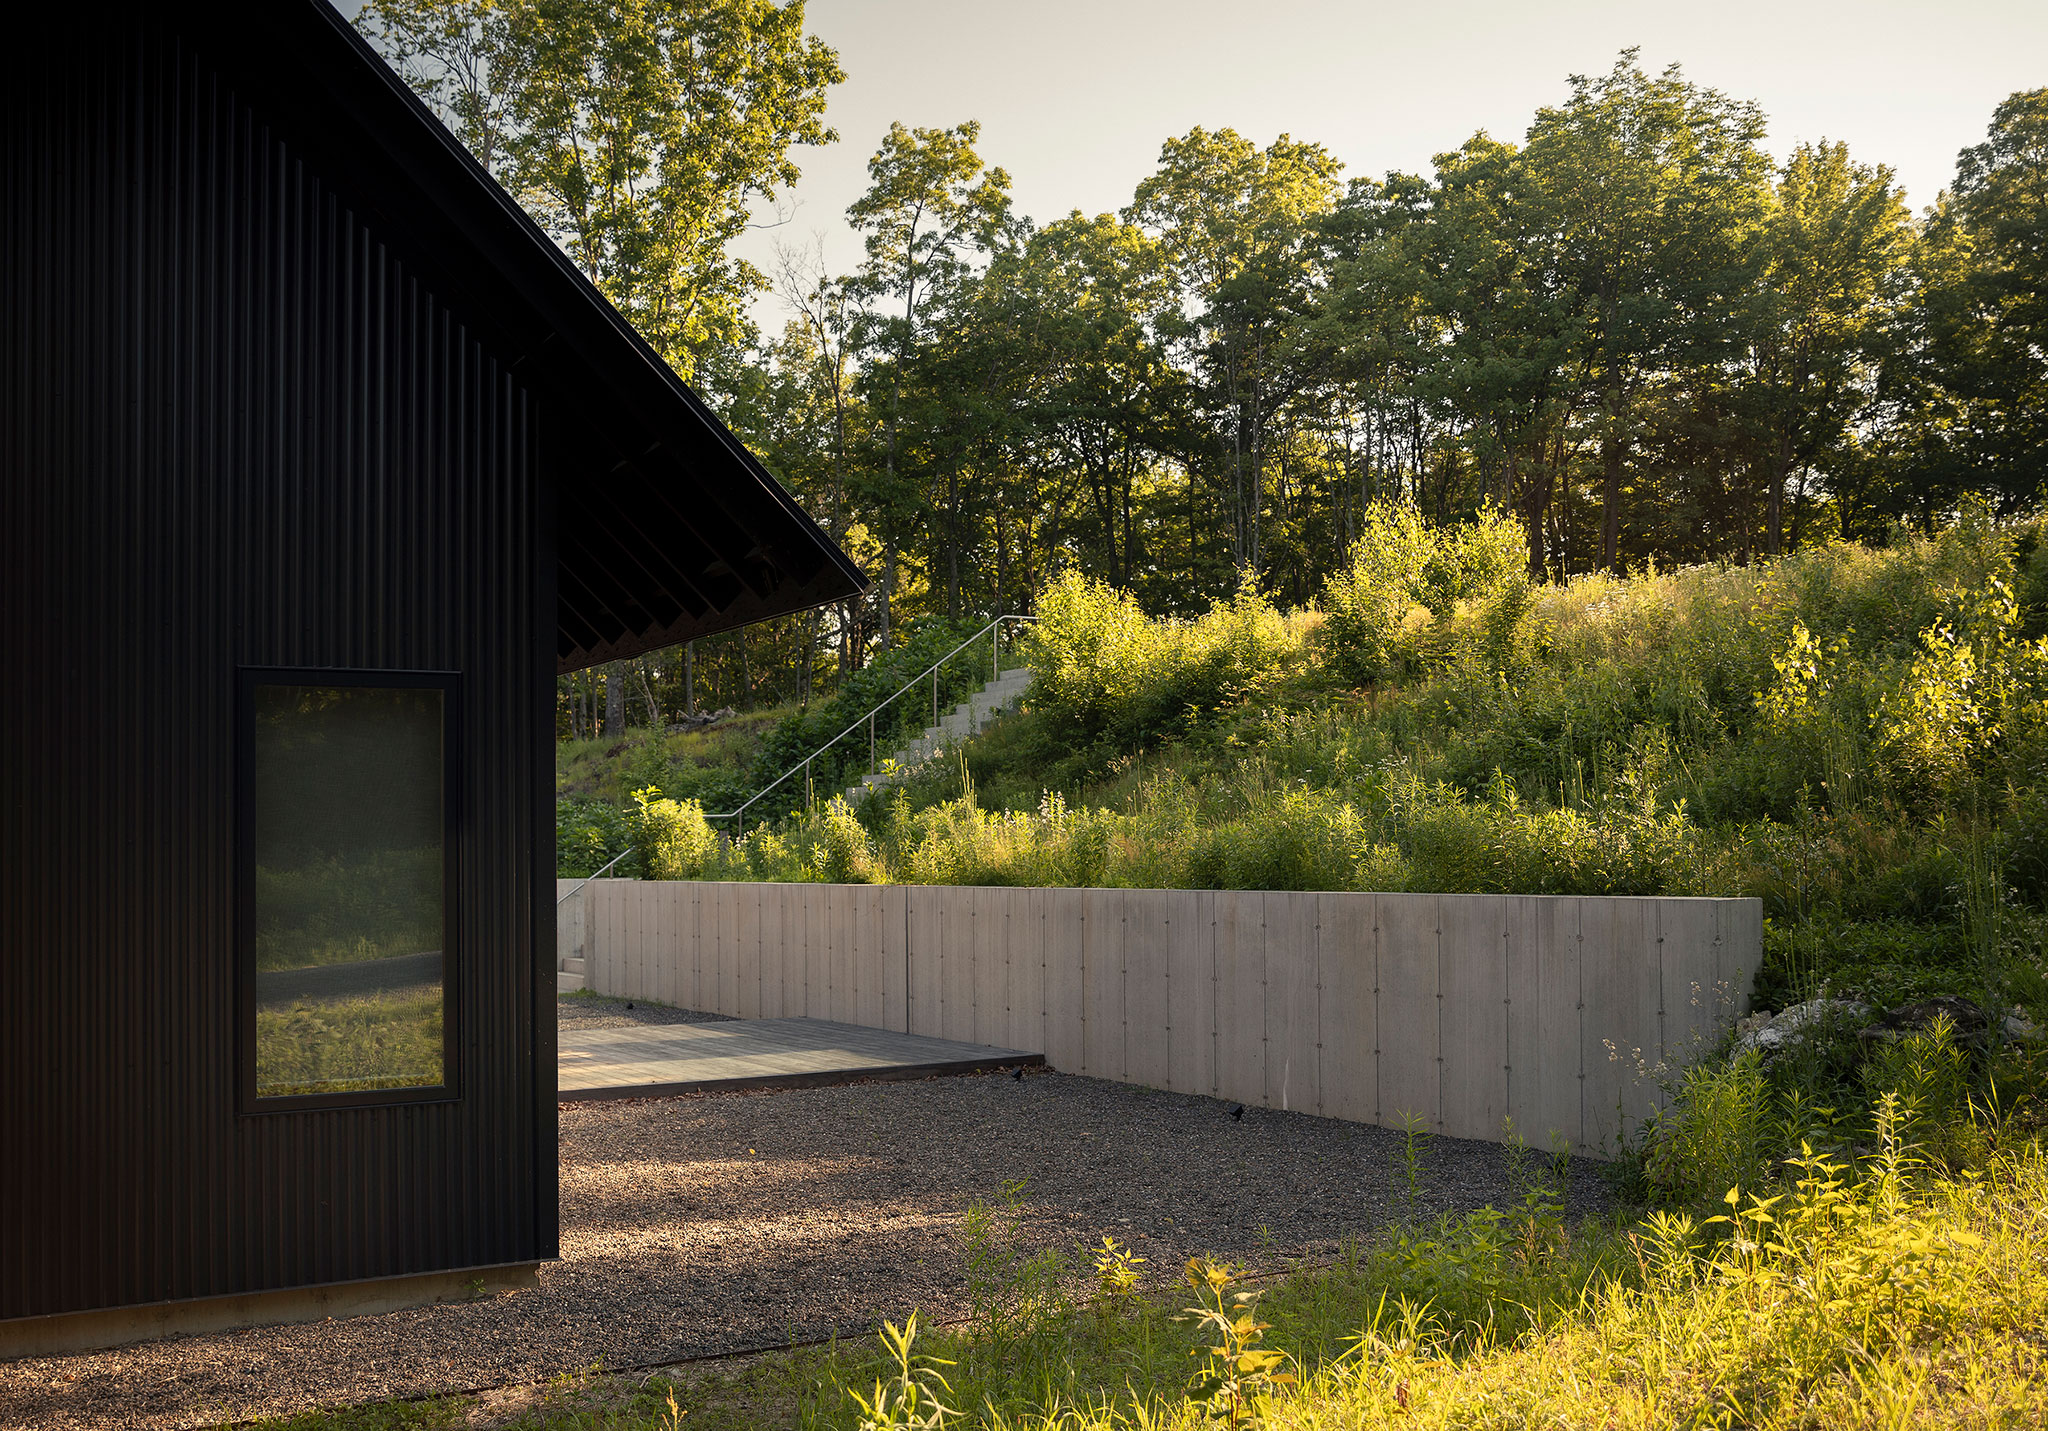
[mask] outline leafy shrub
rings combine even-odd
[[[1432,562],[1439,557],[1438,543],[1416,509],[1405,504],[1374,503],[1367,511],[1347,563],[1326,582],[1322,604],[1327,615],[1318,637],[1327,664],[1340,679],[1355,685],[1394,679],[1414,666],[1411,612],[1432,594],[1441,603],[1447,582],[1430,580]]]
[[[718,849],[718,837],[707,822],[702,806],[694,800],[679,801],[662,797],[652,788],[635,792],[636,810],[630,820],[642,878],[661,880],[693,879],[705,871]]]
[[[1946,623],[1936,623],[1921,634],[1921,646],[1897,686],[1886,695],[1877,717],[1880,753],[1894,788],[1915,804],[1939,804],[1956,790],[1982,749],[1993,714],[1984,698],[1987,673],[1980,670],[1975,651]]]
[[[1759,732],[1772,759],[1771,782],[1782,795],[1795,793],[1798,804],[1842,808],[1862,789],[1860,779],[1868,762],[1858,671],[1849,663],[1849,642],[1845,635],[1824,646],[1801,621],[1794,621],[1784,650],[1772,660],[1777,679],[1758,696]]]
[[[1324,791],[1288,789],[1248,810],[1242,818],[1191,833],[1182,882],[1191,887],[1221,889],[1332,890],[1355,887],[1361,860],[1372,852],[1361,819],[1351,805]]]
[[[1430,528],[1431,550],[1424,574],[1423,602],[1439,620],[1451,616],[1464,601],[1483,607],[1504,592],[1525,592],[1528,586],[1530,556],[1524,531],[1514,516],[1496,507],[1488,507],[1472,520]]]
[[[1114,751],[1129,751],[1195,728],[1220,711],[1241,704],[1278,673],[1296,643],[1272,605],[1251,585],[1192,621],[1150,620],[1129,595],[1070,571],[1055,579],[1039,599],[1039,620],[1028,638],[1034,677],[1032,704],[1065,737]]]
[[[1958,1044],[1952,1024],[1939,1016],[1930,1028],[1876,1044],[1858,1072],[1868,1097],[1893,1099],[1901,1131],[1926,1155],[1953,1172],[1980,1163],[1987,1148],[1987,1131],[1980,1127],[1972,1099],[1979,1076],[1968,1051]]]
[[[1773,1144],[1769,1129],[1775,1109],[1775,1096],[1756,1052],[1747,1052],[1726,1063],[1707,1062],[1684,1072],[1670,1108],[1650,1126],[1643,1161],[1643,1176],[1654,1199],[1666,1205],[1704,1209],[1719,1201],[1729,1187],[1755,1187],[1765,1178],[1774,1155],[1782,1151]]]
[[[875,882],[876,862],[869,835],[843,797],[834,796],[810,829],[814,838],[808,844],[808,866],[822,882],[842,884]]]
[[[629,819],[625,812],[608,802],[585,799],[566,798],[558,800],[556,808],[557,873],[563,878],[587,878],[622,854],[633,842]]]
[[[1422,667],[1426,630],[1437,627],[1428,643],[1441,661],[1449,623],[1463,604],[1480,611],[1480,660],[1491,670],[1515,662],[1524,621],[1531,609],[1526,539],[1513,517],[1490,508],[1473,521],[1441,527],[1427,525],[1413,506],[1378,502],[1368,509],[1346,565],[1327,580],[1322,599],[1325,616],[1318,642],[1332,674],[1351,685],[1390,681]]]

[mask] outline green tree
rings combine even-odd
[[[1416,238],[1426,301],[1446,327],[1417,377],[1419,386],[1438,401],[1455,407],[1466,423],[1482,469],[1481,496],[1518,511],[1523,521],[1532,573],[1542,575],[1549,566],[1548,517],[1566,465],[1576,405],[1586,385],[1588,320],[1586,306],[1573,290],[1559,250],[1561,236],[1523,196],[1528,180],[1520,152],[1480,133],[1454,153],[1437,156],[1437,190],[1427,226]]]
[[[1333,208],[1342,165],[1321,146],[1282,135],[1263,150],[1230,128],[1212,132],[1198,127],[1163,144],[1157,171],[1140,182],[1124,217],[1155,232],[1176,266],[1190,318],[1168,325],[1203,374],[1228,478],[1235,564],[1246,576],[1263,571],[1261,539],[1268,421],[1285,391],[1288,372],[1280,361],[1289,329],[1305,315],[1319,252],[1310,222]]]
[[[1346,481],[1336,493],[1339,544],[1348,550],[1372,501],[1408,499],[1420,509],[1432,504],[1438,521],[1448,520],[1452,464],[1438,463],[1440,480],[1428,491],[1428,453],[1447,405],[1430,399],[1419,379],[1436,362],[1446,335],[1446,319],[1428,299],[1424,237],[1437,192],[1428,178],[1390,173],[1385,181],[1353,180],[1344,198],[1322,224],[1328,285],[1297,337],[1296,358],[1315,372],[1326,395],[1328,422],[1342,445]]]
[[[866,260],[847,288],[866,307],[855,334],[870,360],[865,379],[875,394],[883,468],[867,495],[881,525],[883,571],[879,599],[881,644],[889,645],[900,546],[929,504],[915,496],[902,471],[905,379],[949,294],[974,271],[975,261],[1012,237],[1008,174],[985,166],[975,150],[980,124],[972,120],[950,129],[909,128],[896,122],[869,163],[870,187],[848,210],[848,220],[864,234]]]
[[[1869,366],[1883,313],[1888,281],[1911,246],[1910,218],[1889,169],[1852,163],[1845,144],[1799,145],[1783,170],[1764,235],[1761,270],[1753,310],[1744,323],[1751,335],[1748,384],[1750,416],[1758,430],[1765,499],[1765,549],[1773,555],[1785,549],[1784,510],[1787,481],[1794,469],[1809,469],[1844,442],[1869,397]]]
[[[857,419],[853,346],[858,309],[847,280],[832,277],[825,266],[822,236],[806,251],[786,246],[778,248],[778,287],[786,306],[796,314],[796,333],[785,333],[778,365],[790,369],[794,353],[803,353],[801,370],[830,411],[829,441],[826,450],[829,476],[823,505],[810,507],[843,548],[853,535],[852,478]],[[864,604],[856,598],[838,608],[838,667],[842,677],[856,668],[862,640],[859,631]]]
[[[790,148],[837,138],[823,123],[826,89],[844,78],[833,50],[804,32],[802,0],[777,5],[771,0],[369,0],[357,22],[416,89],[664,358],[687,379],[707,353],[740,345],[752,335],[744,305],[767,281],[753,266],[727,252],[757,200],[770,199],[799,176]]]
[[[1992,496],[2008,511],[2037,499],[2048,485],[2048,232],[2048,88],[2013,94],[1996,109],[1986,141],[1959,154],[1955,182],[1929,213],[1913,262],[1914,293],[1905,318],[1901,425],[1923,510],[1949,505],[1957,493],[1974,489]]]
[[[1056,474],[1071,476],[1093,518],[1094,535],[1083,565],[1122,590],[1134,589],[1148,535],[1141,502],[1145,481],[1183,439],[1177,419],[1186,388],[1156,332],[1175,304],[1176,294],[1166,254],[1144,231],[1109,214],[1087,218],[1076,212],[1032,235],[1027,243],[992,266],[987,286],[1010,297],[1011,310],[1029,323],[1010,322],[1000,332],[1030,338],[1027,361],[1033,380],[1022,437]]]
[[[1624,470],[1643,423],[1639,404],[1659,376],[1688,363],[1722,361],[1738,346],[1728,324],[1754,280],[1753,251],[1768,203],[1770,162],[1760,145],[1766,122],[1756,106],[1689,83],[1675,64],[1653,79],[1638,68],[1631,48],[1604,77],[1571,76],[1571,95],[1563,105],[1538,111],[1522,155],[1529,229],[1550,237],[1563,281],[1583,318],[1581,359],[1598,426],[1601,464],[1602,565],[1619,563]]]

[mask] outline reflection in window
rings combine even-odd
[[[258,1098],[444,1085],[444,692],[437,688],[260,684],[253,686],[253,955],[255,966],[255,1079]]]

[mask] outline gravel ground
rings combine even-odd
[[[617,1370],[865,1327],[917,1307],[944,1317],[961,1311],[964,1284],[957,1231],[964,1206],[1022,1178],[1029,1235],[1044,1244],[1095,1244],[1106,1232],[1137,1247],[1156,1276],[1172,1276],[1183,1257],[1205,1251],[1258,1267],[1326,1249],[1400,1211],[1400,1134],[1372,1127],[1254,1108],[1234,1120],[1226,1103],[1057,1074],[991,1074],[911,1082],[564,1105],[561,1115],[562,1261],[541,1268],[540,1287],[470,1303],[325,1323],[186,1338],[91,1355],[0,1364],[0,1427],[192,1427],[307,1407],[535,1381],[600,1362]],[[1430,1150],[1422,1197],[1428,1210],[1469,1208],[1507,1197],[1502,1153],[1494,1145],[1439,1139]],[[1596,1179],[1575,1177],[1575,1213],[1600,1205]]]
[[[581,994],[558,998],[558,1030],[611,1028],[650,1024],[663,1025],[731,1021],[728,1016],[679,1008],[668,1005]]]

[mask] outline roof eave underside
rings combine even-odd
[[[567,672],[855,596],[866,588],[866,577],[324,0],[282,0],[205,28],[198,40],[227,59],[274,113],[364,202],[375,207],[380,227],[405,233],[434,281],[543,399],[543,428],[557,492],[558,671]],[[301,61],[285,74],[280,54]]]

